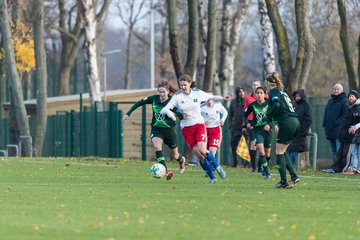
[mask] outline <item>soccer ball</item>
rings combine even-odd
[[[150,170],[151,175],[155,178],[161,178],[165,176],[166,174],[166,170],[165,166],[159,163],[154,163],[156,164],[153,164]]]

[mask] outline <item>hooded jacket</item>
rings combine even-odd
[[[358,100],[352,105],[350,105],[346,113],[343,121],[341,124],[342,127],[340,132],[340,136],[339,138],[340,142],[345,143],[351,144],[354,137],[354,134],[349,134],[348,130],[350,127],[351,126],[355,125],[360,122],[360,99],[356,99]]]
[[[293,139],[287,150],[287,151],[292,152],[304,152],[309,151],[308,145],[306,139],[308,133],[310,129],[310,127],[312,123],[312,110],[310,105],[306,100],[306,95],[304,90],[303,89],[299,89],[293,93],[294,97],[296,93],[297,94],[301,97],[301,99],[295,102],[294,106],[300,123],[300,127],[297,135],[295,139]]]
[[[241,87],[237,86],[239,87],[236,87],[235,94],[236,97],[231,101],[228,112],[228,116],[229,126],[231,130],[242,130],[243,124],[242,118],[244,113],[244,98],[240,98],[239,95],[239,94]]]
[[[348,107],[346,95],[343,91],[342,93],[338,95],[334,95],[332,94],[330,99],[329,99],[325,109],[325,111],[323,119],[323,126],[325,130],[325,134],[327,139],[338,139],[340,134],[341,127],[344,120],[345,113],[347,112]]]

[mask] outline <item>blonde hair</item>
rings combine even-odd
[[[274,72],[272,73],[267,75],[265,81],[271,86],[275,86],[279,88],[283,88],[283,82],[278,72]]]

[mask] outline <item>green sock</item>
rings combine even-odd
[[[294,169],[290,159],[287,153],[285,152],[284,156],[286,160],[286,168],[289,172],[291,177],[292,178],[297,176]]]
[[[157,162],[165,166],[165,167],[167,171],[167,167],[165,162],[165,158],[162,151],[156,151],[155,154],[156,152],[156,156]]]
[[[276,157],[276,163],[281,179],[282,182],[287,182],[286,175],[286,161],[284,157],[284,154],[277,154]]]

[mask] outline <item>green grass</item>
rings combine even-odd
[[[9,158],[0,160],[0,227],[0,239],[90,239],[118,240],[129,239],[300,239],[360,239],[360,176],[330,175],[322,173],[300,172],[301,182],[292,189],[275,189],[274,184],[279,180],[275,170],[272,181],[266,181],[258,174],[252,174],[245,170],[225,168],[228,174],[226,180],[219,179],[218,184],[209,187],[200,167],[187,167],[187,171],[182,175],[178,175],[176,162],[168,163],[175,174],[171,181],[151,177],[149,170],[152,162],[127,160],[85,159],[23,159]]]

